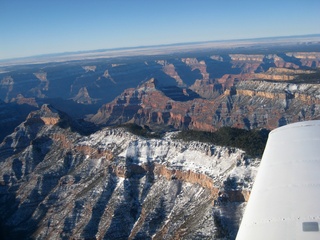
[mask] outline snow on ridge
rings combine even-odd
[[[116,149],[118,159],[126,159],[130,158],[135,164],[141,165],[151,163],[163,164],[168,168],[177,169],[183,171],[190,171],[204,174],[211,177],[218,182],[224,181],[227,177],[233,177],[244,183],[246,188],[250,188],[255,177],[256,173],[258,167],[254,159],[245,159],[245,152],[239,149],[212,145],[212,144],[193,141],[189,142],[173,139],[174,133],[168,133],[161,139],[146,139],[132,134],[122,129],[116,129],[106,128],[98,132],[82,139],[78,144],[81,145],[87,145],[101,149],[115,151]]]

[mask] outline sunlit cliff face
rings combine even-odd
[[[219,226],[214,227],[217,221],[221,221],[221,214],[230,214],[223,226],[230,236],[235,236],[242,211],[249,194],[259,161],[246,158],[243,151],[226,147],[221,147],[199,142],[184,142],[172,139],[174,133],[170,133],[161,139],[146,139],[131,134],[122,129],[104,129],[85,137],[69,129],[73,122],[61,122],[71,120],[52,107],[45,105],[39,111],[31,113],[26,121],[19,126],[14,133],[8,136],[0,146],[1,156],[1,208],[1,230],[11,237],[31,236],[35,238],[51,237],[56,238],[70,237],[83,238],[113,238],[117,237],[126,238],[151,237],[169,239],[173,236],[191,238],[198,236],[207,237],[215,234]],[[226,193],[227,198],[220,198],[221,191]],[[43,121],[49,117],[58,121]]]
[[[226,54],[195,57],[151,57],[132,59],[116,59],[59,63],[29,66],[22,69],[17,67],[0,73],[0,121],[4,140],[0,146],[0,232],[12,239],[29,238],[128,239],[177,239],[234,238],[259,164],[259,159],[248,158],[245,152],[239,149],[196,142],[185,142],[174,138],[176,133],[168,132],[158,139],[136,136],[123,129],[107,126],[133,122],[146,129],[162,131],[188,129],[214,131],[223,126],[251,129],[272,129],[291,122],[313,119],[319,117],[319,88],[315,66],[319,66],[319,53],[300,53],[275,54]]]

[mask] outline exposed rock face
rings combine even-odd
[[[178,74],[175,69],[175,66],[172,64],[168,64],[165,62],[164,61],[163,68],[164,73],[165,73],[171,77],[175,79],[179,87],[180,86],[186,86],[181,78]]]
[[[7,95],[9,101],[19,93],[27,97],[53,97],[72,98],[76,96],[81,88],[87,88],[92,96],[90,97],[97,99],[101,98],[107,101],[111,100],[122,92],[124,89],[134,87],[149,78],[154,77],[164,82],[181,86],[190,86],[194,84],[196,80],[211,81],[221,77],[226,74],[264,73],[271,67],[296,69],[305,68],[318,68],[319,64],[319,52],[292,52],[280,54],[234,54],[212,55],[209,57],[192,57],[174,58],[170,57],[159,60],[138,60],[134,62],[123,60],[120,63],[119,60],[97,60],[96,64],[92,65],[85,61],[77,63],[71,62],[66,64],[62,63],[46,64],[46,66],[24,66],[24,69],[14,68],[9,68],[4,71],[0,72],[1,85],[2,90],[0,94],[0,98],[5,99]],[[109,97],[106,96],[106,91],[110,93],[116,92]],[[58,95],[57,93],[58,88],[60,90]]]
[[[48,104],[44,104],[39,111],[30,113],[25,121],[18,126],[30,110],[47,102],[58,103],[57,96],[74,104],[64,106],[70,112],[82,110],[99,98],[104,104],[95,115],[87,118],[99,125],[114,125],[129,122],[160,128],[189,129],[213,131],[222,126],[230,126],[242,128],[273,128],[293,122],[318,118],[320,114],[320,95],[319,84],[297,83],[296,75],[307,74],[317,76],[314,71],[319,65],[319,53],[299,53],[275,54],[223,54],[194,56],[149,58],[145,59],[115,59],[47,64],[4,69],[0,70],[0,96],[5,102],[0,102],[0,118],[2,139],[16,126],[14,133],[6,137],[0,146],[0,231],[10,239],[28,238],[67,239],[212,239],[222,226],[225,239],[234,239],[245,202],[249,197],[251,187],[259,161],[254,159],[247,159],[243,151],[196,142],[186,143],[174,139],[174,133],[167,133],[163,139],[146,139],[135,136],[120,129],[107,128],[86,137],[79,134],[81,129],[65,114]]]
[[[46,104],[44,105],[43,105],[39,111],[33,112],[30,113],[27,119],[27,123],[34,122],[42,121],[45,125],[54,125],[61,121],[62,114],[57,110],[50,106]]]
[[[229,90],[237,82],[255,78],[284,81],[294,79],[298,72],[293,73],[286,69],[305,70],[315,69],[319,67],[319,52],[296,52],[272,54],[231,54],[226,51],[220,55],[202,54],[189,56],[174,56],[148,57],[133,59],[117,59],[85,60],[77,62],[53,63],[48,63],[40,65],[28,65],[21,67],[3,67],[0,71],[0,98],[8,103],[16,100],[18,96],[22,96],[26,99],[35,99],[37,105],[48,103],[59,102],[62,98],[65,102],[71,99],[81,106],[83,111],[82,118],[87,114],[88,104],[102,104],[110,102],[126,90],[137,86],[151,78],[156,78],[163,88],[168,88],[171,93],[182,88],[185,96],[190,95],[189,90],[206,99],[215,99],[222,95],[225,90]],[[68,113],[73,116],[79,115],[80,111],[79,107],[70,107]],[[95,110],[88,113],[94,115]],[[57,104],[61,105],[68,105],[69,103]],[[172,86],[179,87],[173,90]]]
[[[112,83],[116,84],[115,80],[111,77],[108,70],[105,70],[104,75],[103,73],[103,77],[109,79]],[[98,78],[99,81],[101,78]]]
[[[47,73],[45,72],[37,72],[39,73],[34,73],[35,76],[41,81],[43,86],[42,87],[41,89],[47,91],[49,90],[49,82],[47,78]]]
[[[237,54],[230,54],[231,61],[233,65],[233,67],[241,68],[243,73],[252,73],[256,71],[263,62],[265,56],[263,55],[255,55]]]
[[[58,125],[38,120],[47,117],[58,118],[59,112],[48,106],[43,106],[40,111],[31,114],[26,121],[19,126],[14,133],[8,136],[0,146],[0,195],[1,231],[10,239],[19,239],[31,237],[37,239],[49,238],[102,239],[179,239],[212,238],[221,225],[216,225],[222,213],[225,219],[222,223],[228,238],[234,238],[237,231],[243,208],[253,181],[259,161],[244,158],[244,151],[194,142],[186,143],[172,139],[173,132],[162,139],[143,139],[128,133],[121,129],[105,129],[90,136],[84,137]],[[224,185],[229,177],[235,179],[236,187],[231,190]],[[223,187],[229,198],[218,198],[218,193]]]
[[[200,96],[207,99],[211,99],[216,97],[220,95],[219,91],[214,91],[217,90],[216,88],[220,89],[220,86],[214,84],[214,81],[208,80],[196,80],[195,83],[189,88],[199,94]]]
[[[112,102],[103,106],[90,120],[97,124],[118,124],[128,122],[134,122],[141,125],[155,125],[172,126],[179,129],[185,128],[212,131],[221,126],[228,126],[251,129],[252,128],[264,128],[273,129],[279,126],[292,122],[315,119],[319,115],[320,93],[320,85],[316,84],[293,84],[262,81],[241,81],[231,88],[226,90],[223,94],[211,100],[197,98],[187,101],[175,101],[153,86],[151,86],[154,80],[150,80],[143,88],[129,89]]]
[[[248,62],[246,61],[251,62],[259,62],[261,63],[264,59],[265,56],[263,55],[255,55],[239,54],[230,54],[230,57],[232,61],[241,61]]]
[[[320,86],[317,84],[298,84],[276,83],[270,83],[263,81],[249,81],[245,82],[240,82],[236,87],[236,94],[232,96],[233,102],[233,115],[237,117],[241,116],[247,116],[245,121],[247,126],[252,128],[257,127],[262,127],[270,129],[293,122],[315,119],[319,116],[319,96]]]
[[[286,81],[292,80],[296,78],[298,74],[310,74],[315,72],[316,71],[306,70],[298,70],[283,68],[272,68],[274,67],[268,69],[268,71],[264,73],[254,74],[254,78],[258,79],[267,80]]]
[[[204,60],[199,61],[195,58],[183,58],[182,61],[183,62],[187,65],[190,66],[192,71],[196,70],[196,69],[200,71],[203,80],[208,80],[209,78],[209,73],[207,71],[207,66]]]
[[[305,66],[309,67],[318,68],[320,67],[320,53],[318,52],[293,52],[289,53],[286,53],[287,56],[292,57],[299,59],[302,65]]]
[[[214,127],[207,124],[203,119],[215,113],[208,106],[212,101],[201,99],[196,99],[188,101],[174,101],[168,97],[161,91],[154,87],[153,88],[155,80],[152,79],[137,89],[129,89],[117,98],[112,103],[107,104],[100,108],[97,114],[93,116],[90,120],[97,124],[101,124],[110,125],[119,124],[131,121],[140,124],[172,125],[176,128],[182,128],[192,126],[196,127],[200,126],[204,127],[208,125],[208,130],[213,130]],[[201,116],[196,112],[202,112]],[[191,117],[194,112],[194,118]],[[195,116],[199,116],[198,120]]]
[[[11,102],[15,103],[19,105],[28,104],[26,105],[32,106],[38,108],[39,106],[35,98],[25,98],[22,94],[18,94],[16,98],[12,98],[11,101]]]
[[[265,57],[264,61],[265,65],[266,65],[269,67],[286,68],[295,69],[299,69],[301,66],[301,64],[297,63],[296,59],[295,58],[287,59],[288,58],[286,55],[282,54],[269,54]],[[287,60],[287,61],[283,59],[286,58]],[[264,71],[266,70],[268,69],[264,69]]]
[[[78,94],[72,99],[78,103],[87,104],[91,104],[92,102],[92,100],[90,96],[86,87],[84,87],[80,89],[78,93]]]

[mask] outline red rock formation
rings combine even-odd
[[[257,55],[237,54],[230,54],[231,61],[233,69],[234,68],[240,68],[242,69],[242,73],[252,73],[256,71],[263,62],[264,58],[264,55]]]
[[[254,74],[253,78],[256,79],[269,80],[284,81],[288,81],[292,80],[296,78],[298,74],[309,74],[314,73],[314,71],[308,70],[299,70],[284,68],[272,68],[274,67],[268,69],[268,71],[264,73]]]
[[[20,105],[25,104],[36,107],[39,107],[37,102],[35,98],[25,98],[22,94],[18,94],[16,98],[11,99],[11,102],[14,102]]]
[[[287,56],[292,57],[299,59],[303,67],[304,66],[315,68],[319,68],[320,66],[320,53],[318,52],[292,52],[290,53],[286,53]]]
[[[112,124],[118,124],[130,121],[142,125],[172,126],[178,129],[185,128],[208,131],[213,131],[222,126],[229,126],[241,128],[267,128],[272,129],[278,127],[281,121],[295,121],[313,119],[318,115],[317,110],[311,106],[320,105],[318,84],[302,86],[304,90],[296,90],[292,92],[287,89],[289,85],[281,83],[277,84],[264,81],[240,81],[233,87],[234,76],[226,76],[220,80],[226,86],[231,86],[230,89],[226,89],[223,94],[211,99],[196,98],[189,101],[175,101],[164,95],[165,94],[156,88],[156,81],[152,79],[136,89],[128,89],[121,95],[112,102],[103,106],[91,119],[94,123],[107,125]],[[299,85],[292,85],[293,89],[298,89]]]

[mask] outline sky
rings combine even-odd
[[[178,43],[238,39],[315,34],[320,34],[320,0],[315,0],[0,0],[0,59],[6,59],[44,54],[90,50]]]

